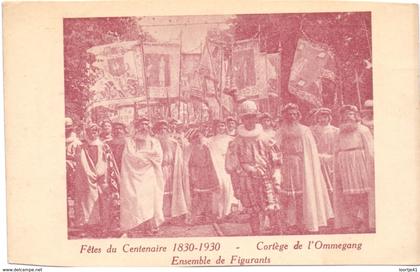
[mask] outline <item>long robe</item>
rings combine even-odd
[[[334,216],[326,185],[321,170],[320,162],[315,140],[309,128],[299,124],[298,128],[300,131],[300,138],[302,150],[303,168],[302,186],[303,206],[303,224],[308,231],[318,231],[320,226],[327,226],[327,220],[334,217]],[[287,146],[287,141],[283,143],[284,132],[288,131],[288,126],[282,126],[276,136],[276,142],[280,143],[280,148]],[[287,162],[287,154],[283,154],[283,160]]]
[[[165,217],[177,217],[185,214],[189,214],[190,210],[190,190],[188,178],[185,174],[184,160],[183,151],[177,141],[171,137],[162,136],[158,138],[162,148],[163,154],[162,167],[164,182],[165,203],[164,206]]]
[[[320,157],[321,167],[327,187],[331,194],[333,190],[333,163],[334,147],[335,143],[339,130],[338,128],[331,125],[323,126],[316,125],[311,128],[312,132],[316,141],[318,152]]]
[[[161,168],[162,156],[162,152],[160,144],[158,140],[149,136],[146,140],[146,146],[142,149],[136,150],[135,142],[128,137],[122,158],[121,182],[121,229],[125,231],[133,228],[151,219],[153,219],[156,226],[159,226],[164,220],[162,202],[163,204],[163,195],[164,185],[163,176]]]
[[[90,143],[85,143],[79,146],[76,153],[75,192],[75,203],[76,225],[80,226],[89,225],[101,225],[107,227],[111,227],[119,213],[114,213],[115,206],[118,206],[118,177],[119,173],[112,155],[110,148],[99,140],[96,140]],[[88,152],[89,147],[95,152]]]
[[[374,162],[373,139],[371,134],[369,128],[363,125],[359,124],[355,130],[350,132],[340,132],[337,138],[335,149],[334,176],[334,187],[336,188],[334,196],[334,205],[336,213],[335,228],[348,227],[350,223],[348,211],[344,202],[344,194],[354,194],[367,193],[368,197],[368,223],[370,228],[375,228],[375,195],[374,172]]]
[[[221,134],[214,136],[209,139],[208,146],[216,174],[217,177],[219,190],[214,194],[213,205],[217,215],[220,218],[226,216],[231,213],[232,204],[238,204],[238,200],[235,198],[232,185],[231,176],[226,172],[225,165],[226,155],[229,144],[234,138],[228,135]]]

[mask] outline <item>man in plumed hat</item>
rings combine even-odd
[[[167,223],[172,223],[181,222],[185,219],[188,219],[190,207],[190,191],[188,181],[188,179],[184,173],[185,169],[184,163],[183,151],[178,141],[174,139],[169,130],[169,123],[165,120],[160,120],[155,123],[156,136],[161,145],[163,154],[162,167],[164,182],[164,200],[163,205],[164,213]]]
[[[243,102],[239,108],[239,113],[242,123],[237,129],[237,136],[229,145],[226,157],[226,170],[231,176],[235,197],[239,199],[246,212],[249,214],[249,222],[253,235],[261,234],[261,221],[268,215],[273,233],[280,233],[278,217],[279,204],[275,195],[275,189],[280,185],[280,158],[274,145],[270,145],[264,138],[264,132],[262,126],[258,122],[258,111],[256,103],[249,100]]]
[[[331,200],[333,191],[332,184],[334,144],[339,131],[337,127],[331,125],[332,115],[330,108],[319,108],[314,115],[314,117],[316,124],[311,127],[317,146],[321,164],[321,167],[328,190],[330,195]]]
[[[357,107],[352,105],[345,105],[340,110],[341,122],[336,142],[334,173],[335,177],[334,182],[334,205],[336,213],[335,226],[337,229],[346,228],[350,231],[357,232],[365,232],[374,229],[375,225],[374,200],[374,176],[373,153],[373,143],[372,136],[369,129],[360,123],[360,117]]]
[[[129,236],[147,235],[151,235],[157,232],[159,226],[164,222],[163,210],[162,205],[163,201],[164,183],[161,165],[163,157],[161,146],[158,140],[151,136],[150,127],[150,120],[146,117],[139,117],[134,122],[134,134],[126,138],[126,144],[122,156],[120,189],[121,199],[121,230]]]
[[[282,111],[283,122],[276,136],[276,143],[278,144],[283,155],[282,174],[283,179],[281,185],[280,197],[282,205],[282,216],[286,221],[290,232],[301,234],[307,232],[316,232],[328,224],[328,219],[333,218],[333,212],[326,185],[322,173],[317,149],[315,140],[309,127],[300,124],[301,115],[297,104],[290,103],[285,105]]]

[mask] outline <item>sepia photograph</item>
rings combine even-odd
[[[324,12],[320,13],[293,13],[120,17],[63,18],[66,180],[67,234],[69,240],[118,238],[315,235],[375,233],[374,118],[371,12]],[[357,243],[348,243],[347,247],[358,247]]]

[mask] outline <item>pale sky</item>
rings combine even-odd
[[[233,16],[229,15],[217,15],[215,16],[170,16],[142,17],[139,23],[142,27],[142,29],[148,32],[156,39],[161,42],[168,42],[179,43],[182,30],[182,51],[185,53],[200,53],[201,51],[200,45],[204,45],[205,38],[207,33],[207,29],[216,28],[226,29],[228,26],[225,21]]]

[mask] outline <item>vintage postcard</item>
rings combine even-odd
[[[4,4],[4,42],[8,240],[8,254],[10,263],[69,266],[225,266],[262,265],[419,264],[419,180],[418,14],[414,5],[333,2],[323,3],[307,2],[207,1],[198,3],[176,2],[116,2],[8,2]]]

